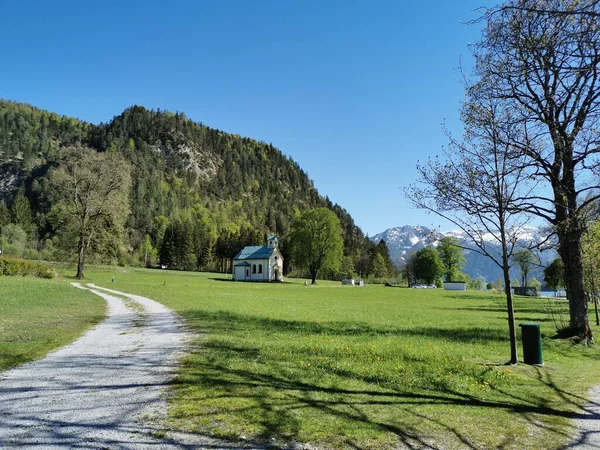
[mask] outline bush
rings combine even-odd
[[[0,275],[9,276],[15,276],[19,275],[24,276],[31,276],[49,279],[54,278],[55,274],[51,267],[48,265],[38,261],[30,261],[22,259],[9,257],[2,257],[0,260]]]

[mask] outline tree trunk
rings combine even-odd
[[[558,251],[565,266],[569,270],[565,270],[565,286],[570,312],[570,319],[569,334],[573,336],[577,336],[587,341],[593,341],[592,331],[589,326],[587,299],[585,293],[583,266],[583,257],[581,243],[582,232],[577,230],[573,231],[569,230],[559,234],[559,247]]]
[[[311,275],[312,283],[310,284],[316,284],[316,280],[318,271],[316,270],[311,269],[310,271]]]
[[[594,301],[595,313],[596,321],[596,325],[599,326],[600,324],[600,318],[598,308],[598,295],[596,294],[595,293],[593,297]]]
[[[515,324],[513,300],[512,292],[510,282],[510,278],[509,267],[505,264],[503,268],[504,281],[505,287],[505,293],[507,302],[508,320],[509,327],[510,349],[510,364],[518,364],[517,346],[516,329]]]
[[[82,237],[79,241],[78,246],[78,264],[76,278],[79,279],[83,279],[84,277],[84,250],[85,246]]]

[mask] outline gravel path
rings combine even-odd
[[[170,434],[164,437],[164,433],[155,423],[166,414],[165,387],[174,374],[177,360],[185,349],[188,337],[178,318],[161,304],[146,298],[88,285],[91,291],[105,299],[108,304],[108,318],[74,343],[50,354],[44,359],[15,368],[0,375],[0,448],[82,448],[139,449],[226,448],[239,447],[196,435]],[[86,289],[75,283],[76,287]]]
[[[586,418],[578,419],[574,422],[578,429],[577,433],[572,443],[565,448],[571,449],[584,450],[600,449],[600,384],[590,391],[589,396],[590,400],[584,411]]]

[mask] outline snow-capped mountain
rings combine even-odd
[[[474,247],[464,231],[458,230],[441,231],[421,226],[402,226],[391,228],[370,238],[376,243],[383,239],[389,248],[390,256],[397,266],[401,267],[411,253],[429,245],[436,246],[441,238],[445,236],[451,236],[456,238],[466,247]],[[463,271],[473,278],[481,277],[490,282],[502,277],[502,272],[491,259],[474,251],[464,250],[466,261]],[[547,237],[544,231],[536,227],[529,226],[522,229],[519,234],[519,239],[525,247],[534,242],[540,242]],[[489,248],[500,250],[499,244],[492,234],[487,234],[482,236]],[[544,251],[539,254],[544,266],[557,256],[554,251]],[[542,268],[533,269],[530,275],[539,280],[543,279]],[[518,279],[518,273],[513,268],[513,276]]]

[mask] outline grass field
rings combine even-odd
[[[560,304],[545,300],[516,298],[516,315],[518,323],[534,321],[542,325],[545,368],[520,365],[513,367],[503,365],[510,358],[504,297],[485,293],[458,293],[377,286],[351,287],[321,281],[318,286],[305,286],[302,280],[281,284],[231,283],[222,275],[160,271],[91,268],[85,273],[94,283],[144,295],[166,304],[184,317],[188,326],[199,334],[181,370],[170,401],[169,427],[229,438],[266,440],[270,442],[310,442],[328,448],[386,448],[399,443],[440,445],[444,448],[559,448],[573,432],[568,421],[580,415],[588,388],[600,382],[600,349],[551,339],[555,326],[547,310]]]
[[[5,277],[0,277],[0,372],[20,364],[41,358],[50,351],[73,341],[79,337],[86,329],[103,319],[105,311],[105,304],[103,300],[86,291],[76,289],[61,280],[47,280],[29,277]]]

